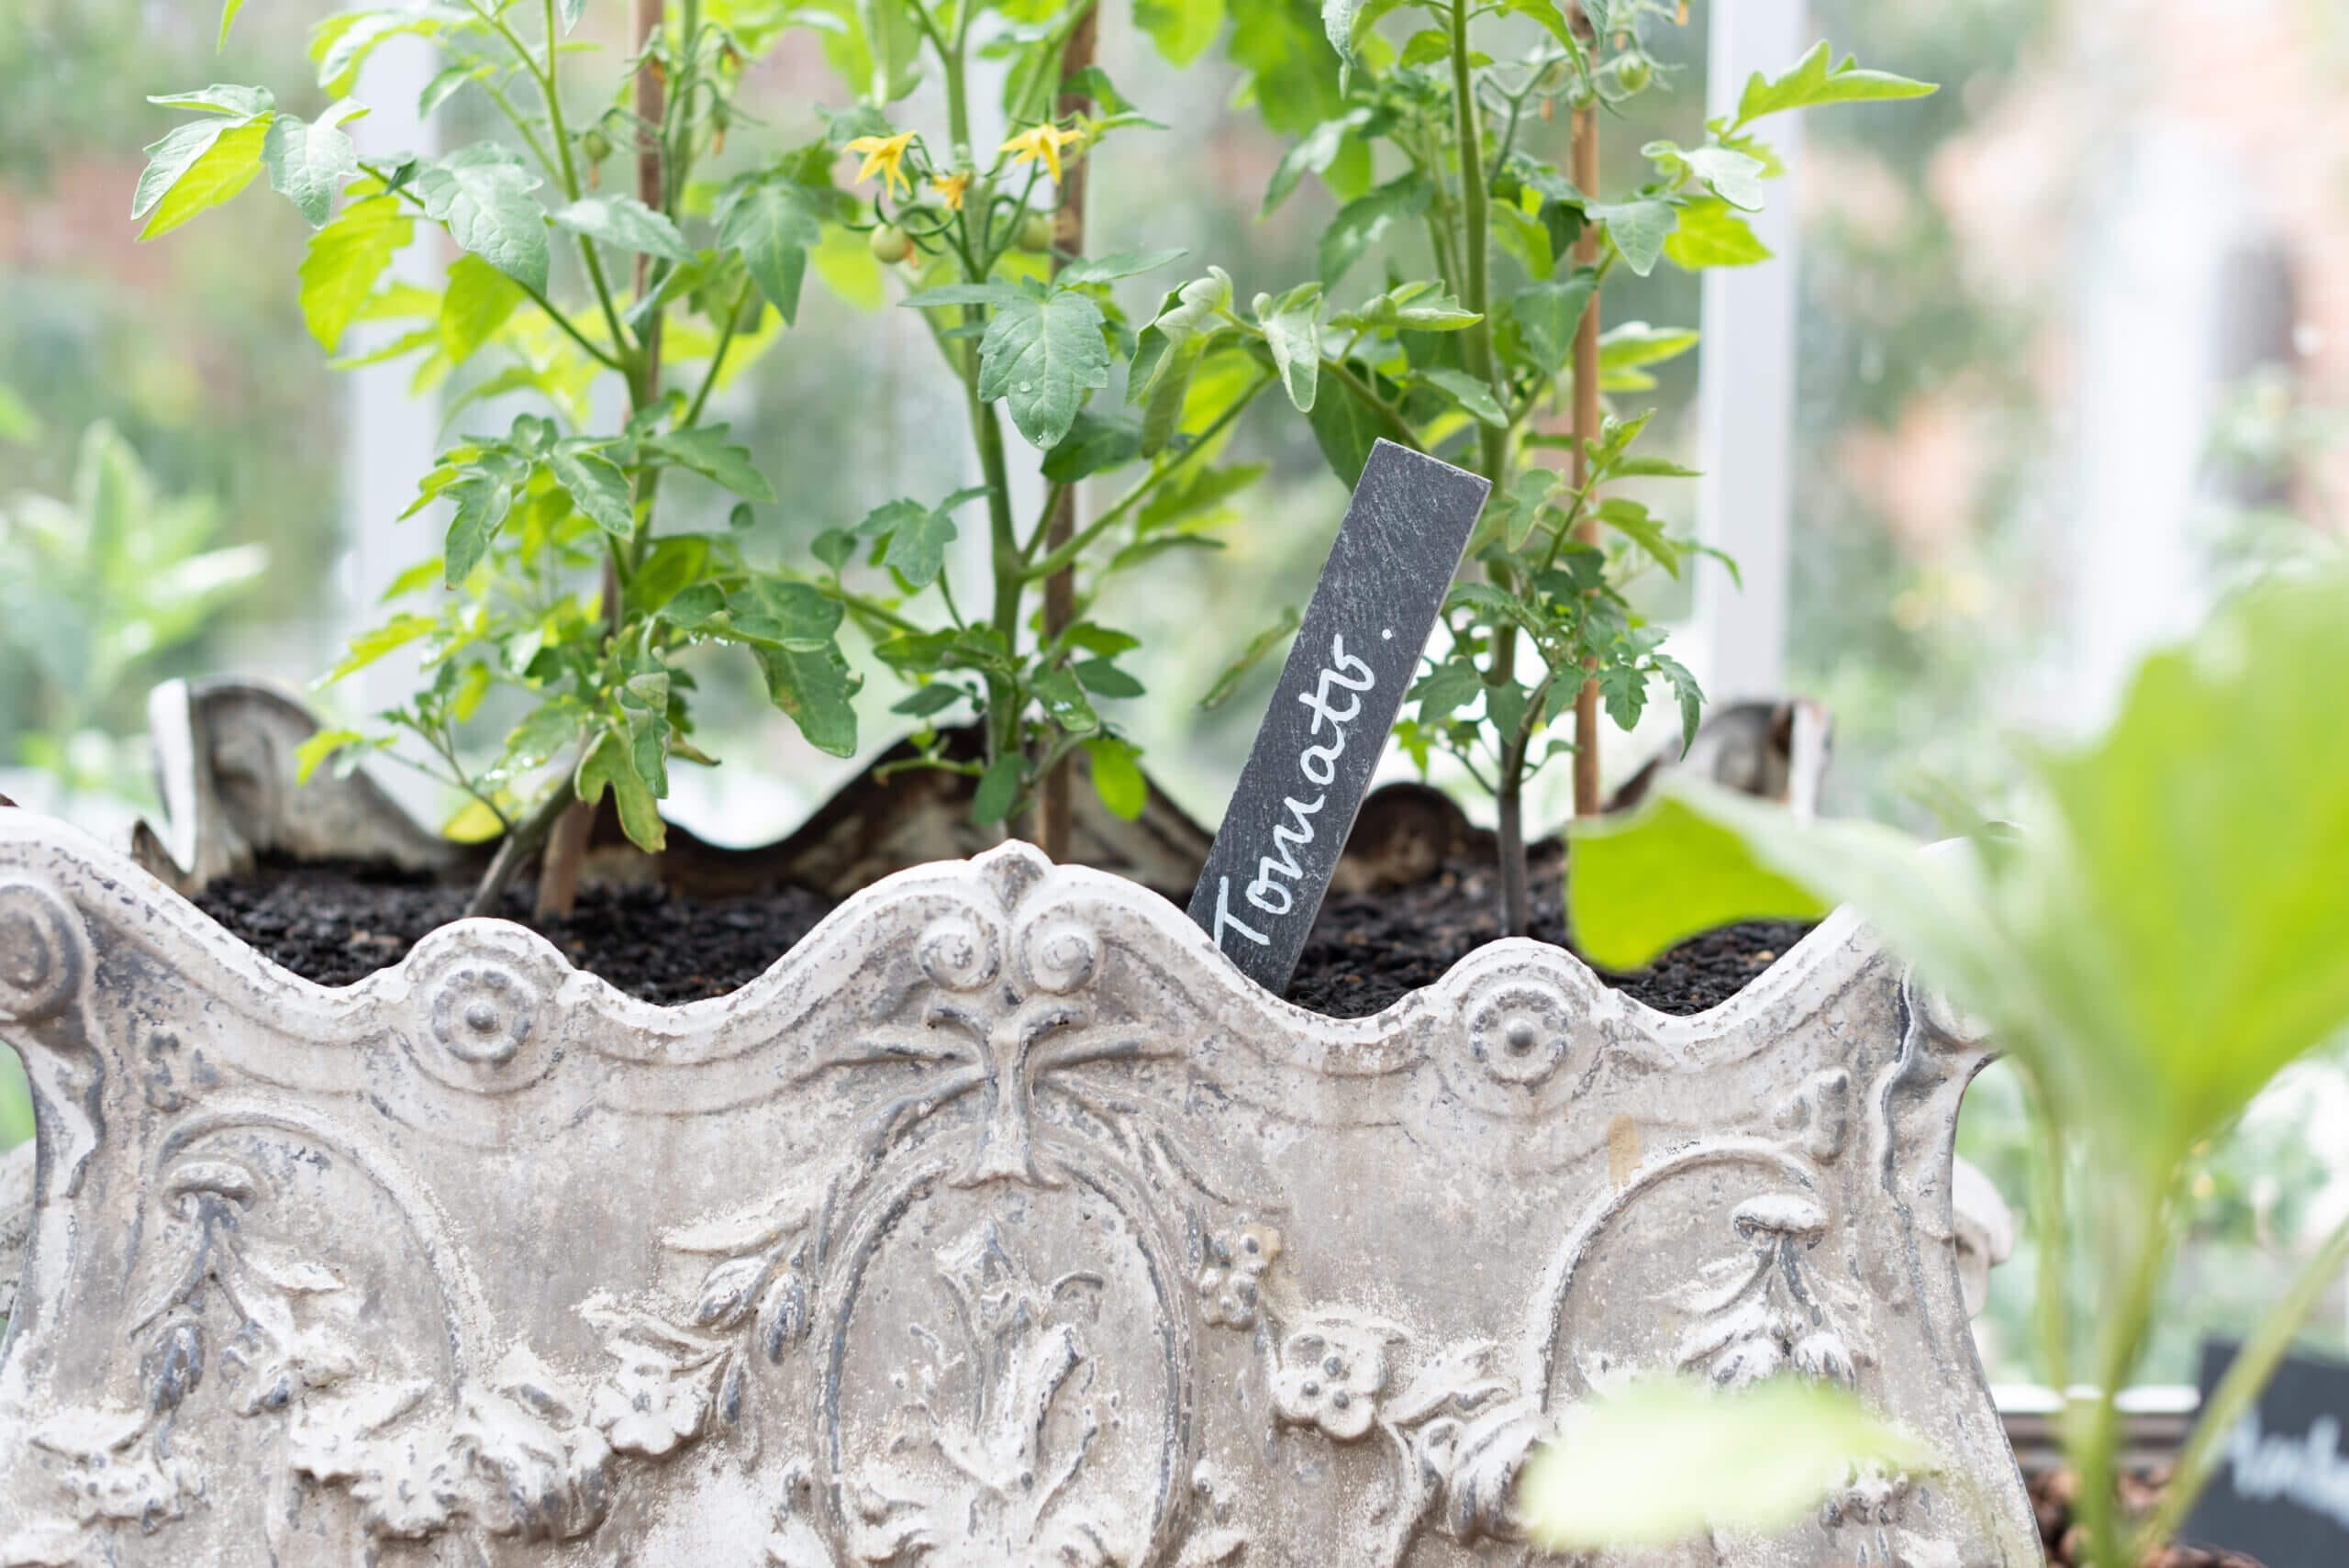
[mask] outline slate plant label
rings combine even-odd
[[[2219,1463],[2180,1535],[2185,1540],[2242,1551],[2277,1568],[2326,1568],[2349,1562],[2349,1362],[2295,1356],[2282,1362],[2253,1408],[2221,1438]],[[2204,1346],[2199,1384],[2205,1405],[2239,1349],[2233,1342],[2210,1341]]]
[[[1286,987],[1489,488],[1485,479],[1381,439],[1364,466],[1187,911],[1244,973],[1275,994]]]

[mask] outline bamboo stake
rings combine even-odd
[[[1587,479],[1588,462],[1584,443],[1597,439],[1600,429],[1599,364],[1600,300],[1595,290],[1578,326],[1574,356],[1574,395],[1570,483],[1578,492]],[[1601,808],[1599,693],[1596,680],[1586,679],[1577,690],[1575,712],[1574,807],[1576,816],[1596,815]],[[1571,120],[1571,177],[1577,190],[1595,198],[1599,182],[1599,143],[1596,105],[1586,104],[1574,111]],[[1599,234],[1595,227],[1586,224],[1575,242],[1572,255],[1577,267],[1596,267],[1599,260]],[[1597,547],[1600,535],[1595,506],[1586,506],[1575,530],[1578,540]]]
[[[1041,780],[1035,814],[1035,841],[1053,862],[1065,862],[1070,856],[1074,822],[1074,756],[1058,760]],[[1074,258],[1084,250],[1088,160],[1082,159],[1066,168],[1055,249]],[[1075,619],[1074,563],[1049,575],[1044,585],[1042,626],[1048,642]],[[1062,61],[1063,80],[1092,65],[1096,59],[1098,6],[1087,10],[1070,36]],[[1077,521],[1079,485],[1073,484],[1063,490],[1047,525],[1046,553],[1058,549],[1074,536]],[[1055,100],[1055,118],[1088,109],[1092,101],[1084,94],[1063,94]]]
[[[534,902],[534,913],[540,917],[569,916],[573,912],[593,828],[595,808],[574,800],[556,817],[547,836]],[[655,211],[665,210],[664,146],[661,135],[639,128],[636,190],[639,199]],[[658,390],[660,345],[657,315],[643,333],[641,360],[632,374],[631,408],[648,406]],[[635,79],[635,111],[645,125],[659,128],[663,122],[663,86],[658,68],[640,66]],[[630,33],[640,50],[650,50],[663,26],[664,0],[632,0]],[[602,575],[601,603],[607,628],[618,628],[621,615],[621,587],[616,564],[607,550]],[[643,297],[651,258],[641,253],[636,257],[633,278],[635,296]]]

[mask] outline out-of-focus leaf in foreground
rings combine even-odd
[[[1804,899],[1855,905],[1889,942],[1962,1006],[1980,1015],[2110,1157],[2148,1173],[2169,1170],[2189,1147],[2221,1129],[2286,1064],[2349,1024],[2349,728],[2331,717],[2349,708],[2349,574],[2336,571],[2274,580],[2232,600],[2194,640],[2146,660],[2108,731],[2077,748],[2032,759],[2032,804],[2015,839],[1977,838],[1929,854],[1891,830],[1863,823],[1804,821],[1749,798],[1680,782],[1637,817],[1575,828],[1568,897],[1584,951],[1606,964],[1637,964],[1703,925],[1802,912]]]
[[[1838,1385],[1787,1376],[1731,1392],[1691,1380],[1659,1376],[1578,1407],[1527,1467],[1519,1500],[1529,1537],[1553,1551],[1664,1546],[1715,1530],[1767,1536],[1797,1524],[1866,1465],[1915,1472],[1930,1466],[1924,1445],[1868,1411],[1852,1393]]]

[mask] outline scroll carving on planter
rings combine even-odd
[[[1731,1386],[1784,1370],[1840,1381],[1923,1435],[1939,1458],[1930,1473],[1855,1476],[1814,1520],[1777,1540],[1696,1542],[1671,1562],[2024,1568],[2036,1539],[1967,1339],[1953,1260],[1948,1152],[1959,1095],[1987,1048],[1839,916],[1726,1007],[1671,1020],[1620,998],[1557,951],[1500,943],[1379,1018],[1319,1020],[1264,996],[1155,895],[1013,849],[901,874],[851,901],[785,962],[732,997],[667,1010],[622,998],[519,927],[476,921],[435,935],[393,972],[331,992],[276,972],[132,867],[36,818],[0,820],[0,1032],[25,1053],[41,1125],[29,1264],[0,1371],[0,1563],[696,1564],[696,1568],[1204,1568],[1222,1564],[1375,1568],[1527,1561],[1512,1497],[1525,1459],[1580,1403],[1643,1371],[1681,1368]]]

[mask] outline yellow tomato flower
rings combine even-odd
[[[1015,164],[1041,160],[1056,183],[1063,178],[1063,150],[1082,142],[1084,136],[1082,130],[1067,129],[1048,123],[1039,125],[1012,136],[1002,144],[1000,150],[1013,152]]]
[[[859,137],[846,143],[846,151],[863,154],[864,161],[855,179],[859,183],[872,177],[877,171],[882,172],[885,187],[910,195],[912,183],[902,168],[903,160],[916,136],[912,131],[887,137]]]
[[[951,174],[933,174],[930,183],[948,208],[958,211],[963,209],[965,193],[974,177],[969,172],[958,172]]]

